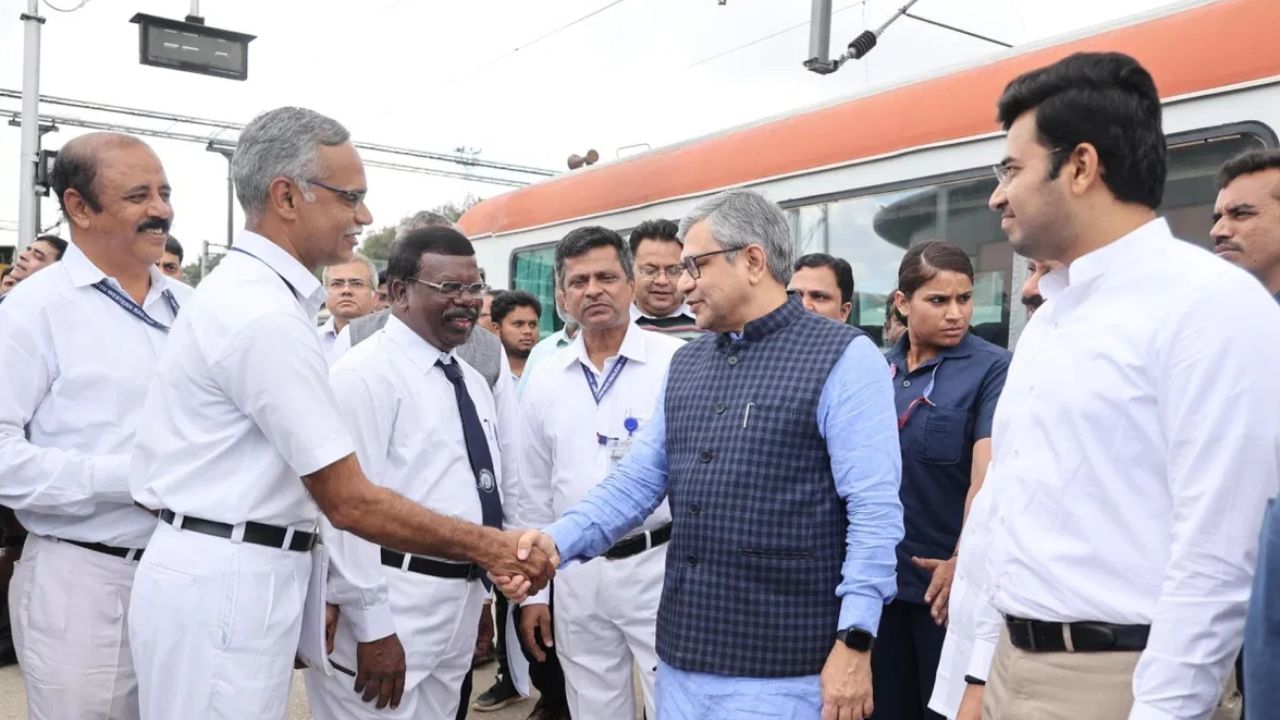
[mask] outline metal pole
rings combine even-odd
[[[15,247],[15,255],[34,239],[37,232],[37,197],[34,189],[37,165],[39,158],[39,125],[38,118],[40,31],[45,19],[38,15],[38,0],[28,0],[28,11],[19,17],[25,22],[20,164],[19,205],[19,232]]]
[[[229,250],[233,245],[234,233],[234,205],[235,201],[234,192],[234,186],[232,168],[233,155],[225,152],[224,156],[228,162],[227,179],[227,239],[226,246]]]
[[[809,58],[811,63],[824,64],[829,62],[830,32],[832,17],[832,0],[812,0],[810,43]]]

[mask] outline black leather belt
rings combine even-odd
[[[85,542],[67,539],[57,538],[58,541],[74,545],[86,549],[115,557],[137,562],[143,555],[144,550],[140,549],[112,546],[95,542]]]
[[[293,551],[308,551],[314,547],[318,538],[318,533],[294,530],[290,539],[290,529],[251,521],[243,524],[244,530],[242,538],[243,542]],[[233,537],[235,526],[231,524],[182,515],[180,524],[175,522],[176,514],[169,509],[161,509],[158,514],[159,519],[179,529],[229,539]]]
[[[381,560],[383,565],[419,574],[442,578],[471,580],[480,579],[485,572],[479,566],[472,563],[456,563],[440,561],[416,555],[410,555],[383,547],[381,551]]]
[[[1006,616],[1005,621],[1012,645],[1021,649],[1036,652],[1093,652],[1116,651],[1140,651],[1145,649],[1150,629],[1149,625],[1121,625],[1109,623],[1087,621],[1064,623],[1029,620]]]
[[[672,529],[671,523],[667,523],[652,531],[647,531],[622,539],[603,554],[605,558],[614,560],[627,558],[663,544],[670,540]]]

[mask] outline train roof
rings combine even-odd
[[[1280,3],[1273,0],[1202,0],[1124,19],[1073,34],[1014,49],[966,67],[755,122],[707,136],[561,175],[477,203],[458,221],[463,230],[474,238],[529,229],[840,165],[901,151],[999,131],[994,104],[1006,84],[1018,75],[1081,51],[1121,51],[1136,57],[1152,74],[1163,99],[1270,78],[1280,73],[1280,43],[1275,41],[1275,29],[1280,26]]]

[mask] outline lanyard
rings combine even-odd
[[[906,425],[916,407],[922,404],[933,406],[930,395],[935,386],[936,376],[939,369],[942,363],[942,358],[938,362],[933,368],[929,381],[921,395],[912,401],[898,418],[898,429],[901,431]],[[895,364],[891,366],[891,378],[896,376],[897,366]]]
[[[159,322],[149,315],[143,308],[103,279],[91,286],[96,289],[135,317],[153,328],[165,333],[169,333],[170,327]],[[176,319],[180,306],[169,289],[164,289],[161,294]]]
[[[270,269],[275,273],[294,295],[296,298],[301,296],[293,285],[287,279],[268,263],[257,256],[242,249],[237,247],[232,247],[230,250],[234,252],[238,252],[259,261]]]
[[[617,379],[627,362],[627,357],[619,357],[605,379],[603,385],[598,385],[593,372],[584,364],[580,362],[580,365],[596,404],[599,405],[600,403]]]

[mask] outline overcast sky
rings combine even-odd
[[[181,20],[190,7],[186,0],[92,0],[74,13],[57,12],[43,3],[41,94],[245,123],[261,111],[286,103],[310,107],[342,121],[358,140],[450,153],[460,146],[481,150],[479,158],[563,170],[566,156],[594,148],[608,161],[621,147],[645,143],[656,147],[908,79],[998,52],[997,47],[904,18],[891,27],[872,54],[821,77],[800,66],[808,51],[808,27],[801,27],[714,59],[706,59],[808,20],[809,0],[597,0],[474,0],[466,3],[419,0],[204,0],[199,7],[208,25],[257,35],[250,47],[249,80],[240,82],[138,65],[138,27],[127,21],[137,11]],[[1020,45],[1169,5],[1168,0],[920,0],[912,12]],[[148,139],[164,163],[174,191],[175,233],[193,255],[201,240],[223,241],[226,227],[226,161],[195,143]],[[368,201],[376,229],[416,210],[473,195],[489,197],[506,191],[498,186],[370,168]],[[835,0],[831,44],[836,52],[865,28],[882,24],[905,0]],[[0,125],[0,245],[16,239],[19,129]],[[0,88],[21,91],[24,0],[1,0]],[[41,113],[208,134],[208,130],[42,105]],[[51,150],[86,130],[65,126],[44,139]],[[544,34],[607,5],[595,16],[531,45]],[[43,224],[56,220],[56,203],[43,202]],[[0,98],[0,108],[19,110],[20,100]],[[51,0],[58,8],[74,7],[80,0]]]

